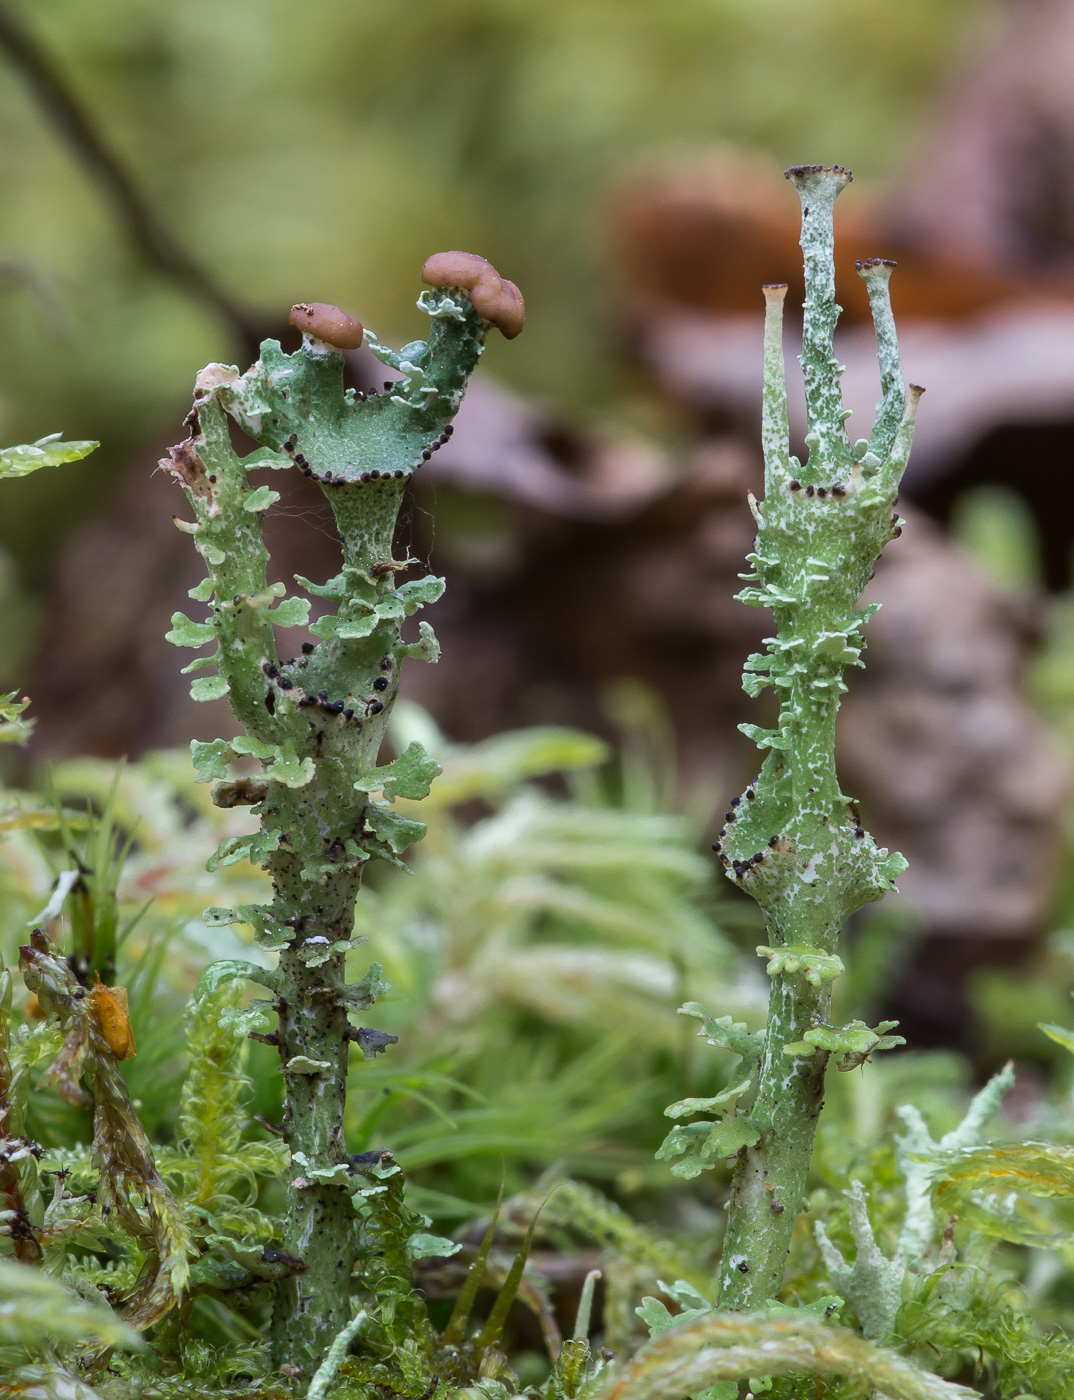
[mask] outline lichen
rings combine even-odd
[[[882,848],[865,830],[853,802],[841,789],[835,769],[835,723],[847,666],[862,666],[863,630],[876,607],[858,607],[880,551],[902,532],[897,509],[899,481],[908,461],[919,389],[904,387],[887,287],[893,264],[875,259],[857,264],[870,295],[883,392],[869,439],[850,443],[832,338],[840,310],[835,301],[833,209],[836,198],[852,177],[840,167],[805,166],[786,172],[801,198],[806,290],[801,361],[805,380],[808,458],[803,464],[790,451],[782,341],[783,286],[766,286],[762,436],[765,465],[764,499],[748,498],[758,531],[739,599],[747,605],[771,609],[776,626],[763,651],[747,658],[742,685],[753,698],[772,686],[780,708],[774,728],[740,725],[766,754],[759,776],[732,802],[714,847],[728,877],[757,901],[764,914],[769,941],[760,948],[773,983],[764,1042],[746,1056],[751,1083],[718,1121],[675,1127],[662,1152],[688,1152],[689,1174],[728,1156],[736,1161],[720,1284],[722,1305],[743,1310],[777,1294],[805,1182],[829,1057],[838,1052],[848,1067],[897,1042],[888,1023],[874,1032],[861,1023],[830,1027],[832,984],[843,968],[837,953],[838,933],[852,912],[891,891],[906,861]]]
[[[219,806],[251,805],[260,822],[257,832],[223,842],[210,867],[248,860],[269,870],[275,895],[270,905],[210,911],[211,922],[247,922],[264,948],[280,955],[274,972],[235,962],[218,969],[213,985],[236,975],[260,981],[273,995],[250,1009],[246,1030],[278,1048],[286,1088],[282,1137],[291,1151],[282,1253],[294,1264],[277,1283],[272,1333],[275,1362],[308,1379],[351,1322],[349,1282],[360,1259],[360,1233],[342,1128],[350,1045],[368,1054],[384,1049],[393,1038],[350,1021],[373,1005],[384,986],[375,962],[362,982],[348,986],[344,970],[364,868],[374,859],[405,868],[400,857],[425,828],[393,804],[423,798],[440,769],[415,742],[388,764],[377,762],[407,656],[434,661],[439,653],[431,627],[421,621],[416,640],[404,640],[403,624],[443,593],[442,578],[401,579],[416,562],[392,552],[399,510],[410,478],[451,435],[452,421],[495,316],[459,285],[425,274],[436,286],[418,301],[431,322],[428,338],[393,352],[339,309],[303,302],[291,316],[305,331],[300,349],[290,355],[268,340],[251,370],[212,365],[198,377],[188,437],[162,463],[185,490],[195,519],[180,523],[207,565],[207,577],[190,595],[210,609],[202,621],[176,612],[168,638],[181,647],[214,648],[185,669],[214,668],[190,686],[195,700],[227,698],[244,733],[191,746],[200,780],[212,782]],[[303,597],[268,579],[262,521],[280,494],[249,479],[254,470],[296,468],[321,487],[335,515],[343,557],[343,569],[324,583],[297,578]],[[372,395],[344,388],[344,347],[363,339],[375,355],[403,376]],[[293,659],[279,657],[274,629],[308,624],[312,601],[331,605],[309,625],[313,637]],[[233,447],[228,418],[259,445],[243,457]],[[511,298],[489,263],[482,292]],[[258,765],[258,772],[235,774],[234,762]]]

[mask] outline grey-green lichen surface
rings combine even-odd
[[[899,1043],[890,1024],[831,1026],[832,983],[843,969],[837,952],[839,930],[854,911],[891,890],[906,861],[877,845],[839,784],[834,759],[835,724],[847,666],[862,666],[863,628],[876,608],[857,606],[881,550],[901,533],[897,492],[909,455],[920,388],[904,386],[888,289],[893,264],[876,258],[857,265],[868,290],[878,347],[882,394],[869,439],[850,442],[832,339],[840,309],[835,302],[833,211],[836,198],[853,177],[840,167],[805,166],[786,172],[801,198],[806,291],[801,359],[805,383],[808,457],[803,465],[790,452],[782,339],[784,286],[766,286],[762,439],[765,464],[764,500],[749,499],[758,531],[740,599],[747,605],[772,609],[775,625],[764,652],[748,657],[742,684],[753,698],[771,685],[780,706],[775,727],[741,726],[766,754],[758,779],[733,800],[715,847],[728,877],[754,897],[764,912],[769,942],[758,949],[772,980],[769,1019],[763,1036],[749,1037],[744,1028],[714,1021],[696,1004],[683,1010],[703,1020],[702,1036],[742,1056],[741,1083],[723,1097],[721,1118],[674,1128],[661,1153],[682,1158],[674,1169],[688,1177],[728,1156],[736,1159],[719,1287],[721,1306],[739,1309],[759,1305],[779,1291],[793,1224],[802,1202],[828,1059],[834,1054],[840,1069],[862,1064],[874,1051]],[[674,1105],[670,1116],[689,1117],[683,1105]]]
[[[246,1012],[249,1033],[278,1047],[285,1086],[283,1136],[291,1152],[283,1259],[291,1264],[277,1288],[272,1332],[275,1360],[297,1376],[309,1376],[351,1317],[350,1280],[361,1264],[353,1191],[363,1180],[348,1162],[343,1132],[346,1073],[352,1042],[371,1058],[395,1038],[350,1021],[372,1006],[383,987],[376,962],[358,984],[347,984],[344,969],[363,870],[372,858],[402,865],[401,855],[425,827],[394,809],[395,798],[421,799],[439,770],[416,742],[390,763],[377,763],[405,657],[436,661],[438,645],[427,621],[410,642],[403,639],[403,623],[442,595],[442,578],[401,579],[415,561],[393,557],[393,538],[404,491],[415,472],[445,441],[491,324],[517,335],[524,316],[521,295],[482,258],[451,252],[430,258],[422,274],[432,286],[417,303],[432,320],[428,337],[392,352],[338,309],[317,304],[295,306],[291,321],[303,330],[302,347],[290,355],[268,340],[250,371],[212,365],[198,377],[188,437],[162,463],[184,487],[194,522],[178,521],[207,565],[207,577],[189,596],[210,609],[203,622],[176,613],[168,639],[181,646],[214,648],[185,669],[216,671],[191,683],[195,700],[227,697],[244,734],[191,745],[198,773],[220,806],[251,805],[260,821],[257,833],[223,843],[211,865],[248,860],[268,868],[275,896],[269,905],[208,910],[209,922],[251,924],[262,947],[280,954],[274,971],[239,962],[214,963],[203,980],[214,986],[232,976],[248,977],[273,993]],[[251,470],[298,468],[321,486],[334,512],[344,558],[341,572],[324,582],[296,579],[306,597],[288,595],[283,583],[269,584],[261,524],[280,493],[248,480]],[[402,376],[376,395],[344,389],[344,348],[355,348],[364,338],[373,353]],[[312,598],[329,605],[308,629],[316,639],[290,660],[278,656],[274,629],[308,623]],[[242,458],[233,447],[228,418],[260,446]],[[259,770],[234,772],[236,760]]]

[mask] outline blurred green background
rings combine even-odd
[[[425,0],[386,5],[360,0],[168,0],[6,0],[8,13],[35,36],[178,242],[270,330],[296,299],[338,301],[386,336],[404,340],[419,329],[417,269],[428,252],[446,246],[480,250],[523,287],[529,306],[528,330],[517,346],[490,345],[487,368],[526,393],[578,414],[611,411],[623,386],[617,357],[607,211],[610,191],[639,167],[721,144],[761,151],[783,163],[840,162],[875,182],[904,168],[945,73],[976,43],[994,8],[984,0]],[[89,468],[66,476],[62,493],[44,476],[13,484],[6,491],[0,536],[29,586],[40,589],[66,532],[105,497],[120,465],[169,441],[185,411],[193,375],[206,360],[237,358],[241,349],[221,320],[146,266],[84,166],[59,136],[10,53],[0,53],[0,281],[5,333],[0,344],[0,441],[19,442],[56,430],[105,444]]]

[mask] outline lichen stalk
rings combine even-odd
[[[772,610],[776,627],[763,652],[748,658],[742,684],[752,697],[772,685],[780,705],[775,729],[741,726],[767,754],[758,779],[734,800],[715,846],[728,876],[757,900],[765,916],[771,997],[764,1039],[750,1039],[741,1028],[710,1021],[702,1035],[743,1055],[748,1073],[721,1122],[673,1129],[670,1150],[690,1153],[681,1173],[689,1176],[732,1150],[735,1160],[719,1285],[720,1307],[755,1308],[779,1291],[795,1219],[802,1204],[829,1057],[845,1069],[896,1042],[887,1024],[873,1031],[857,1022],[841,1029],[830,1025],[833,981],[843,969],[837,953],[839,931],[853,911],[891,890],[906,861],[877,846],[838,783],[834,753],[836,719],[847,665],[861,665],[862,629],[874,610],[857,606],[881,549],[901,532],[896,509],[898,484],[909,453],[918,389],[905,399],[887,287],[891,264],[872,262],[858,267],[870,291],[884,393],[871,440],[850,444],[832,339],[840,308],[835,304],[833,211],[835,199],[852,177],[841,168],[803,167],[787,172],[801,199],[806,288],[802,357],[806,396],[808,460],[803,466],[790,454],[781,340],[783,288],[767,287],[762,438],[765,457],[765,500],[749,500],[759,529],[741,601]],[[668,1113],[686,1117],[683,1104]]]
[[[354,1173],[347,1159],[343,1128],[348,1058],[354,1041],[371,1057],[396,1038],[350,1022],[384,990],[375,962],[359,984],[347,984],[345,966],[364,867],[375,857],[401,866],[400,854],[425,828],[392,808],[396,797],[420,799],[439,770],[416,743],[390,764],[377,763],[406,656],[435,661],[438,651],[431,627],[421,622],[417,641],[403,641],[403,623],[444,590],[441,578],[400,579],[414,561],[393,558],[393,535],[406,486],[414,473],[447,438],[467,380],[481,353],[489,326],[464,289],[449,287],[423,294],[419,306],[433,319],[428,339],[392,352],[366,333],[372,353],[404,376],[373,396],[343,390],[343,354],[308,333],[293,356],[269,340],[247,374],[214,364],[199,376],[188,436],[164,462],[186,491],[196,519],[178,524],[193,536],[209,576],[190,596],[211,606],[204,623],[176,614],[169,638],[180,646],[216,646],[187,670],[214,664],[218,674],[192,683],[196,700],[227,696],[245,734],[191,746],[200,779],[215,780],[214,801],[221,806],[251,805],[259,819],[258,833],[224,842],[210,866],[248,859],[268,869],[275,895],[270,905],[207,911],[210,923],[249,922],[263,947],[279,953],[278,968],[265,972],[243,963],[216,964],[207,975],[215,986],[229,976],[248,976],[273,993],[244,1013],[246,1030],[278,1048],[285,1087],[283,1136],[291,1152],[282,1248],[291,1270],[276,1287],[272,1332],[274,1360],[292,1375],[309,1378],[351,1319],[350,1291],[357,1250]],[[252,468],[296,468],[317,481],[334,509],[344,568],[325,583],[297,580],[307,594],[336,605],[309,628],[319,640],[288,661],[277,654],[274,628],[307,623],[311,603],[268,581],[261,523],[279,493],[248,482]],[[294,308],[308,321],[341,328],[351,346],[363,333],[352,317],[318,304]],[[230,442],[229,416],[261,447],[240,459]],[[252,759],[261,765],[257,774],[236,774],[230,764]]]

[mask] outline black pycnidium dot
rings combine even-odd
[[[354,717],[354,710],[351,708],[346,708],[343,712],[345,718],[350,719]]]
[[[384,381],[383,386],[385,390],[392,389],[394,381]]]
[[[756,795],[755,791],[751,788],[746,790],[746,798],[751,801],[755,799]]]
[[[383,702],[375,701],[369,706],[369,713],[374,714],[374,715],[380,713],[384,708]]]
[[[788,486],[791,491],[797,491],[801,489],[801,483],[796,479],[792,479]]]
[[[215,474],[211,474],[208,479],[211,483],[215,484],[217,480],[217,476]]]
[[[326,702],[328,699],[328,694],[327,689],[321,689],[317,694],[317,698],[323,702]]]
[[[742,798],[736,796],[731,799],[731,807],[737,807],[740,803]]]
[[[823,487],[819,487],[816,494],[819,498],[824,499],[827,497],[827,489]]]
[[[372,681],[372,688],[378,691],[382,691],[386,689],[389,683],[387,677],[383,676],[379,676]]]
[[[395,478],[402,478],[405,474],[402,469],[396,469],[394,473]]]
[[[832,493],[834,496],[841,497],[846,494],[846,488],[840,485],[838,485],[832,488]]]
[[[902,531],[902,526],[900,525],[894,528],[893,533],[893,538],[897,538],[901,537]]]
[[[288,690],[293,688],[293,681],[288,676],[281,676],[278,682],[281,689]]]
[[[715,852],[719,853],[722,849],[722,844],[718,841],[712,843],[711,849]]]
[[[778,844],[779,839],[778,835],[773,835],[769,840],[769,846],[773,848]]]
[[[385,656],[380,663],[380,668],[383,670],[390,670],[393,665],[393,658],[390,656]]]
[[[738,1262],[737,1268],[741,1273],[746,1274],[750,1272],[750,1267],[748,1262],[745,1258]]]
[[[370,478],[370,472],[362,472],[360,478],[361,482],[368,482]]]
[[[444,427],[444,436],[449,437],[453,434],[454,430],[454,425],[449,424]]]
[[[807,497],[813,497],[815,493],[812,485],[806,487],[806,493]]]
[[[303,642],[301,648],[302,652],[307,655],[311,654],[315,649],[315,644],[308,642]]]
[[[728,810],[725,814],[725,821],[729,823],[735,821],[735,812],[732,810]]]

